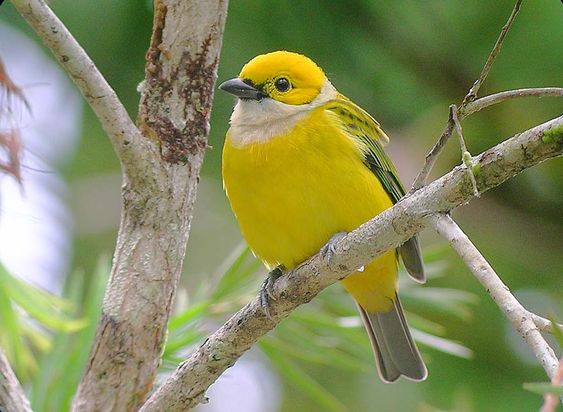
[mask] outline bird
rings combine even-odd
[[[330,260],[336,243],[340,238],[399,201],[406,194],[396,169],[382,147],[390,140],[377,121],[366,111],[337,91],[324,72],[313,60],[299,53],[282,50],[256,56],[244,65],[238,76],[221,84],[218,88],[237,97],[231,117],[222,152],[222,174],[224,190],[244,238],[254,254],[271,271],[261,290],[261,304],[268,315],[268,295],[276,279],[317,253]],[[379,375],[384,382],[395,382],[400,376],[417,381],[427,379],[427,369],[409,330],[397,292],[398,260],[400,256],[410,276],[421,284],[426,279],[418,240],[414,236],[397,249],[391,250],[345,277],[340,283],[355,300],[373,350]]]

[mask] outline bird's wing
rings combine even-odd
[[[405,190],[398,177],[397,171],[392,163],[384,151],[383,146],[388,143],[389,139],[376,120],[368,113],[343,96],[339,96],[338,98],[330,101],[326,104],[326,109],[335,114],[340,121],[343,131],[352,138],[357,139],[364,156],[364,162],[369,169],[376,175],[381,182],[384,188],[394,203],[398,202],[405,194]]]
[[[396,169],[382,147],[390,140],[377,121],[367,112],[342,95],[338,95],[337,98],[326,103],[325,109],[339,120],[343,131],[349,136],[357,140],[364,157],[364,163],[380,181],[393,203],[397,203],[405,194],[405,190],[400,180]],[[406,268],[412,278],[419,282],[424,282],[425,278],[420,249],[417,237],[413,237],[400,247],[400,253]]]

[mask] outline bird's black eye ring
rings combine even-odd
[[[283,77],[281,77],[276,80],[274,84],[276,88],[279,92],[285,92],[289,90],[290,88],[290,83],[288,79]]]

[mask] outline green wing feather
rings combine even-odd
[[[336,99],[330,101],[325,105],[325,109],[336,116],[340,121],[343,131],[349,136],[357,140],[364,156],[364,163],[379,180],[391,199],[393,203],[397,203],[406,193],[400,180],[396,169],[382,147],[390,140],[376,120],[367,112],[342,95],[338,95]],[[413,237],[400,247],[400,253],[406,268],[412,278],[419,282],[425,282],[425,277],[420,248],[417,237]]]

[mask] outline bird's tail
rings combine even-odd
[[[369,313],[358,305],[361,316],[368,333],[377,362],[379,374],[385,382],[395,382],[401,375],[416,381],[421,381],[427,378],[427,370],[416,345],[410,333],[399,298],[395,296],[394,304],[389,312]]]

